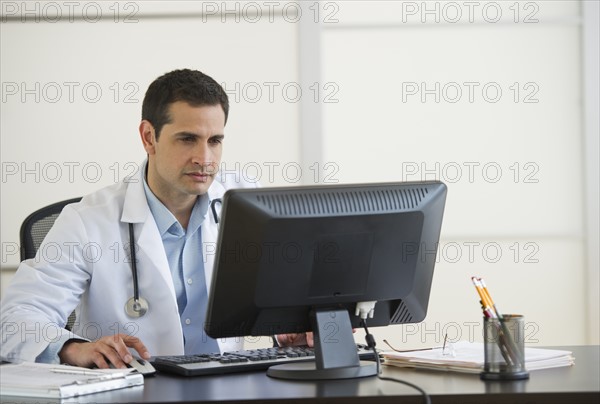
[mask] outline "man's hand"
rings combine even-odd
[[[60,358],[62,363],[84,367],[89,367],[108,368],[110,363],[116,368],[125,368],[127,364],[133,359],[127,347],[134,348],[140,355],[141,359],[149,359],[151,356],[147,349],[139,338],[123,334],[118,334],[111,336],[105,336],[93,342],[86,342],[79,340],[67,341],[59,353]]]
[[[313,332],[308,332],[304,333],[300,333],[284,334],[276,335],[277,342],[281,346],[290,346],[307,345],[310,347],[314,347],[314,337]],[[356,329],[352,328],[352,333],[356,333]]]
[[[288,346],[307,345],[312,348],[314,344],[314,337],[313,332],[307,332],[303,333],[285,334],[277,335],[276,338],[280,346]]]

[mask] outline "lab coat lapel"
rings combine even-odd
[[[138,255],[138,270],[142,271],[151,270],[157,271],[161,276],[170,291],[173,298],[173,303],[176,304],[176,296],[167,258],[162,243],[161,237],[155,221],[150,211],[143,188],[143,178],[141,172],[139,177],[132,177],[130,181],[126,192],[121,220],[124,224],[133,223]]]

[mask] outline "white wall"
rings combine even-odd
[[[2,115],[2,243],[17,243],[19,225],[28,213],[50,202],[87,193],[116,181],[136,169],[145,156],[137,132],[144,92],[151,81],[159,75],[174,68],[189,67],[200,69],[224,84],[230,95],[231,108],[227,131],[224,168],[232,169],[239,165],[250,178],[257,177],[264,184],[283,182],[280,168],[271,179],[267,170],[271,162],[299,162],[298,102],[287,102],[284,97],[295,97],[294,89],[298,82],[296,46],[298,25],[281,18],[264,18],[255,23],[241,19],[239,24],[231,14],[224,24],[218,16],[202,16],[200,3],[129,2],[136,8],[121,7],[120,22],[114,23],[112,4],[89,2],[98,5],[105,18],[93,23],[81,18],[69,22],[67,12],[74,7],[64,7],[62,19],[56,23],[45,23],[44,7],[40,7],[40,23],[12,19],[2,24],[2,72],[3,92]],[[2,266],[15,266],[18,262],[18,254],[10,254],[12,245],[4,244]],[[134,11],[133,22],[127,23],[124,16]],[[288,83],[289,96],[281,91]],[[85,9],[92,16],[96,6]],[[164,6],[161,14],[156,14],[157,6]]]
[[[141,102],[146,86],[159,75],[178,66],[202,69],[227,87],[232,104],[225,153],[227,168],[238,166],[267,186],[320,182],[400,181],[439,178],[450,186],[428,318],[423,324],[374,330],[379,341],[385,338],[405,347],[438,344],[447,331],[449,338],[481,339],[481,316],[470,275],[484,276],[503,311],[524,313],[528,323],[528,343],[541,345],[598,343],[598,317],[585,309],[598,300],[598,288],[588,284],[598,272],[586,243],[596,229],[588,223],[589,190],[594,178],[584,162],[598,161],[598,152],[585,153],[584,139],[597,139],[597,132],[584,136],[582,25],[580,1],[477,2],[475,9],[462,2],[363,1],[306,3],[300,11],[297,2],[279,4],[275,9],[267,2],[123,2],[116,23],[114,3],[79,3],[70,22],[68,8],[60,2],[62,18],[54,17],[46,3],[31,2],[25,11],[21,2],[2,2],[1,35],[2,106],[0,121],[2,172],[1,194],[2,290],[17,262],[18,228],[26,214],[50,202],[84,194],[117,181],[144,158],[137,136]],[[94,23],[99,6],[103,18]],[[302,177],[296,177],[296,167],[302,167]],[[103,92],[93,103],[98,88]]]
[[[502,309],[526,315],[528,344],[578,344],[588,342],[588,331],[598,326],[597,319],[586,327],[586,274],[584,155],[582,130],[581,45],[580,9],[577,2],[547,2],[483,2],[471,9],[459,2],[347,2],[338,10],[339,23],[322,25],[323,80],[339,85],[338,102],[324,104],[323,159],[338,164],[340,181],[383,181],[441,179],[450,185],[428,319],[420,325],[376,331],[379,336],[414,346],[440,344],[447,332],[450,338],[481,339],[480,311],[470,277],[477,274],[485,277]],[[556,318],[566,318],[569,326],[560,325]]]

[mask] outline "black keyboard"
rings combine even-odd
[[[163,356],[156,356],[151,359],[152,365],[159,371],[187,376],[212,375],[219,374],[265,370],[274,365],[314,360],[314,349],[306,346],[299,346],[295,347],[278,347],[228,352],[221,354],[191,355]],[[375,360],[374,352],[365,345],[357,344],[357,350],[360,360]]]

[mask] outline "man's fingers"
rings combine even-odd
[[[314,336],[313,332],[307,332],[306,335],[306,342],[309,347],[313,347],[314,345]]]
[[[308,332],[304,333],[281,334],[276,336],[277,340],[281,346],[288,346],[307,345],[310,347],[314,347],[314,336],[313,332]]]
[[[280,346],[287,346],[292,345],[297,334],[280,334],[276,336],[276,337]]]
[[[139,338],[130,336],[125,336],[123,340],[126,346],[134,349],[139,353],[141,358],[146,359],[150,359],[151,355],[148,350]]]
[[[73,365],[82,366],[96,366],[102,369],[109,368],[111,364],[117,368],[124,368],[133,358],[128,348],[134,348],[143,359],[150,359],[150,354],[145,346],[139,338],[130,336],[123,334],[116,334],[111,336],[105,336],[94,342],[72,341],[65,344],[59,353],[60,360]]]
[[[91,353],[91,359],[94,365],[99,368],[102,369],[106,369],[110,367],[110,358],[107,362],[107,357],[99,351],[96,350]]]
[[[133,358],[126,345],[124,338],[126,336],[119,334],[115,334],[117,335],[104,337],[97,341],[98,345],[96,350],[105,357],[114,366],[118,368],[126,367],[126,364],[130,362]]]

